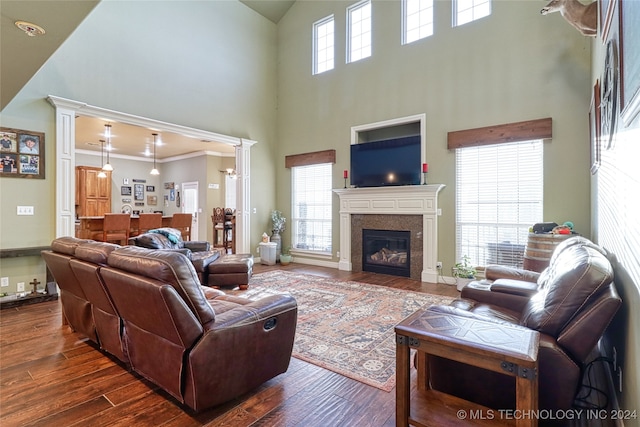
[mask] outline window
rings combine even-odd
[[[319,74],[334,68],[334,19],[333,15],[316,22],[313,26],[313,49],[314,55],[313,70],[313,74]]]
[[[521,267],[525,245],[528,238],[529,227],[543,219],[543,145],[541,140],[507,143],[460,148],[456,149],[456,240],[457,259],[461,259],[465,254],[469,256],[473,265],[497,264]]]
[[[370,0],[366,0],[355,4],[347,8],[348,21],[347,26],[348,43],[347,50],[347,63],[354,62],[367,57],[371,56],[371,5]]]
[[[487,16],[491,14],[491,0],[454,0],[453,26],[460,26]]]
[[[403,35],[402,44],[407,44],[433,35],[433,0],[402,0],[403,14]]]
[[[292,236],[292,249],[318,252],[332,254],[332,163],[324,163],[311,165],[292,167]]]

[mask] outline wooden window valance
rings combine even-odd
[[[328,150],[285,156],[285,167],[288,168],[318,164],[329,163],[336,163],[336,150],[332,149],[333,150]]]
[[[448,149],[454,149],[475,146],[526,141],[531,140],[548,139],[552,137],[552,118],[541,119],[512,123],[459,131],[449,132],[447,140]]]

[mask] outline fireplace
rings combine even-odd
[[[438,258],[438,239],[437,235],[439,210],[437,201],[439,192],[445,185],[439,184],[418,185],[389,187],[349,188],[332,190],[340,197],[340,248],[338,269],[348,271],[362,271],[362,234],[361,229],[411,230],[411,261],[410,266],[412,279],[435,283],[439,280],[436,265]]]
[[[367,229],[362,229],[362,267],[363,271],[400,276],[405,277],[410,277],[410,262],[411,258],[410,247],[410,231],[381,230]]]

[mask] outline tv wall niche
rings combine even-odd
[[[350,186],[355,187],[376,187],[406,185],[419,185],[421,181],[421,164],[425,162],[425,114],[412,116],[357,126],[351,127],[350,168]]]

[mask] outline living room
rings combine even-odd
[[[55,144],[56,139],[55,112],[46,99],[50,94],[122,112],[258,141],[251,149],[251,230],[251,248],[256,246],[263,231],[268,230],[270,210],[291,211],[290,170],[283,166],[287,155],[334,149],[337,155],[332,172],[334,188],[343,188],[343,170],[349,169],[349,133],[352,126],[426,113],[426,160],[429,164],[429,182],[446,185],[439,195],[438,254],[447,272],[455,263],[455,151],[447,148],[447,133],[549,117],[553,119],[553,138],[544,142],[544,219],[557,222],[572,221],[577,231],[613,252],[617,256],[616,284],[624,302],[623,308],[609,331],[624,366],[620,407],[630,409],[640,400],[639,373],[633,361],[640,357],[640,337],[636,325],[640,324],[635,306],[640,300],[637,248],[640,233],[634,220],[638,201],[632,197],[640,176],[632,161],[637,157],[637,145],[632,142],[639,121],[617,121],[616,143],[602,152],[598,171],[591,175],[589,113],[594,83],[603,79],[605,48],[600,32],[596,38],[583,36],[558,15],[540,16],[544,2],[495,2],[490,16],[460,27],[452,27],[450,2],[435,2],[434,35],[415,43],[400,45],[400,2],[373,1],[373,50],[371,58],[348,64],[338,58],[334,70],[318,75],[311,74],[312,23],[333,13],[336,20],[336,58],[345,57],[345,10],[352,2],[296,2],[276,25],[239,2],[174,2],[150,3],[100,1],[33,77],[2,109],[2,126],[46,133],[47,166],[45,180],[0,178],[2,195],[1,248],[11,248],[48,245],[56,236],[55,217]],[[22,259],[10,265],[3,260],[3,270],[32,281],[34,268],[44,276],[44,264]],[[335,196],[332,217],[333,254],[327,264],[337,265],[339,207]],[[35,206],[35,216],[15,216],[15,206]],[[618,20],[612,18],[609,38],[618,33]],[[638,52],[637,43],[625,43],[625,52]],[[10,18],[5,15],[9,2],[2,1],[3,22]],[[299,255],[298,263],[315,263]],[[54,16],[70,5],[62,7],[49,13]]]

